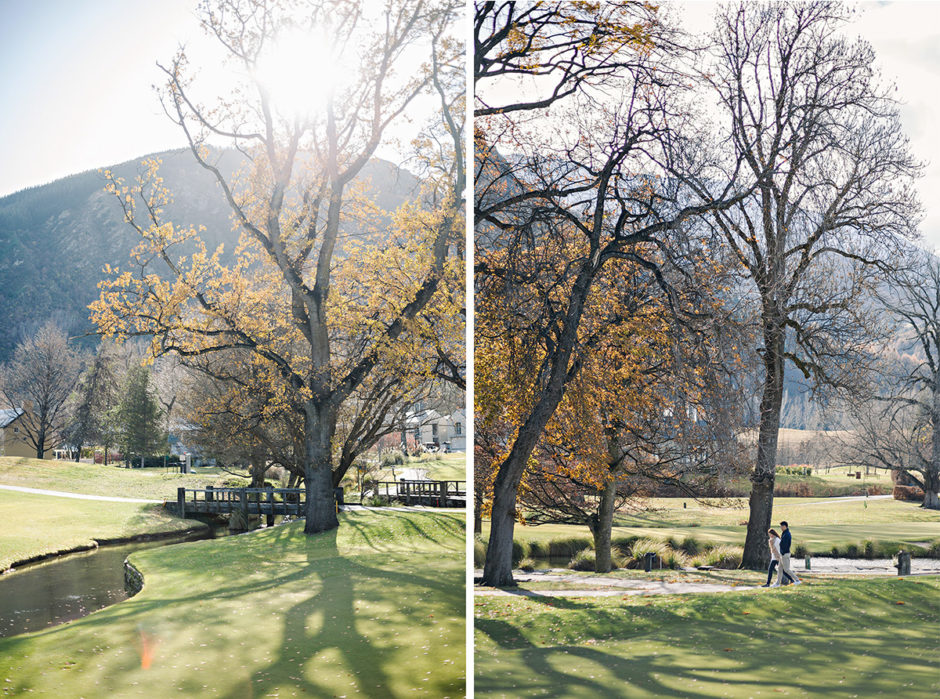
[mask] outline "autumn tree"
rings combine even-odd
[[[411,0],[377,9],[361,2],[334,3],[316,0],[271,4],[248,0],[221,0],[201,4],[202,24],[227,52],[228,63],[244,85],[205,105],[183,50],[163,68],[167,81],[162,93],[165,110],[182,130],[198,163],[214,175],[241,235],[233,264],[222,264],[221,250],[207,251],[196,227],[175,225],[161,216],[168,197],[153,162],[132,185],[112,179],[110,191],[118,197],[130,224],[141,238],[130,269],[105,280],[93,315],[103,332],[119,336],[150,335],[152,354],[175,353],[185,359],[235,349],[252,353],[278,407],[294,411],[303,423],[303,464],[307,503],[305,531],[311,534],[338,526],[333,497],[333,442],[341,410],[384,360],[395,357],[432,307],[438,318],[459,316],[440,292],[463,276],[458,252],[462,239],[462,193],[464,188],[462,50],[450,36],[460,4]],[[415,132],[418,157],[428,164],[422,196],[389,215],[378,211],[379,227],[365,222],[378,208],[357,183],[379,147],[390,142],[387,131],[413,113],[422,94],[437,105],[427,127]],[[207,144],[227,140],[246,158],[241,177],[226,178]],[[317,55],[302,53],[280,61],[292,45],[316,49]]]
[[[920,210],[911,181],[919,172],[899,122],[897,106],[879,81],[870,44],[843,36],[849,14],[840,2],[736,2],[718,13],[709,79],[721,106],[732,165],[745,164],[739,176],[753,185],[753,194],[731,209],[714,212],[713,219],[747,277],[760,305],[758,348],[763,374],[756,462],[751,475],[750,510],[743,565],[756,568],[767,567],[766,531],[770,527],[785,364],[790,361],[814,384],[847,387],[859,379],[859,367],[869,360],[870,320],[865,300],[904,239],[912,236]]]
[[[0,368],[0,395],[8,405],[23,412],[17,423],[23,431],[25,440],[36,450],[36,458],[43,459],[47,451],[61,445],[69,416],[68,400],[82,372],[83,360],[78,351],[69,346],[66,334],[52,323],[47,323],[32,335],[25,338],[15,348],[12,359]]]
[[[475,194],[477,309],[476,372],[487,371],[490,378],[477,381],[478,424],[501,422],[508,431],[493,464],[491,527],[483,584],[498,586],[512,584],[511,553],[518,487],[530,457],[570,383],[580,370],[587,338],[581,328],[586,303],[602,270],[613,258],[629,259],[656,272],[660,264],[646,253],[646,247],[665,253],[666,266],[680,266],[684,221],[732,201],[729,192],[702,197],[685,185],[690,177],[708,177],[707,150],[682,138],[693,124],[681,96],[689,81],[675,65],[682,52],[674,33],[652,6],[640,3],[545,5],[552,21],[516,22],[516,3],[479,3],[476,10],[477,46],[475,85],[479,118],[475,123]],[[553,41],[582,68],[545,64],[534,49]],[[500,86],[526,98],[494,109]],[[537,96],[541,85],[559,79],[577,88],[549,90],[549,101]],[[500,399],[506,385],[520,385],[519,399],[508,404]],[[566,48],[564,36],[568,30],[577,39]],[[506,83],[503,74],[519,77]],[[526,361],[507,361],[525,355]]]
[[[555,522],[587,525],[593,534],[596,572],[611,570],[611,536],[614,514],[630,497],[656,494],[661,488],[694,496],[717,486],[718,476],[732,474],[738,454],[736,430],[726,430],[722,417],[711,415],[713,407],[735,405],[734,375],[742,369],[736,347],[724,347],[722,334],[735,331],[734,321],[720,303],[722,271],[714,262],[715,256],[701,250],[702,273],[685,275],[670,282],[671,296],[664,295],[655,276],[639,265],[618,259],[606,266],[586,307],[581,329],[594,341],[587,344],[579,373],[572,379],[535,452],[535,460],[522,479],[520,498],[527,523]],[[740,428],[740,411],[734,427]]]

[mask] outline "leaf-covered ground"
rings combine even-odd
[[[705,595],[596,598],[530,598],[480,597],[475,600],[475,688],[477,697],[606,697],[870,697],[875,696],[936,697],[940,691],[940,633],[940,577],[816,581],[795,588],[771,589]]]
[[[116,697],[214,696],[221,697],[397,696],[458,697],[464,694],[465,652],[464,513],[365,511],[343,513],[339,530],[311,537],[302,534],[302,522],[235,537],[176,545],[134,553],[130,560],[144,573],[145,587],[137,596],[72,623],[25,636],[0,640],[0,687],[5,695]]]

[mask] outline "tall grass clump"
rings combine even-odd
[[[697,566],[704,565],[722,569],[735,569],[740,567],[743,556],[743,547],[726,545],[718,545],[706,550],[693,559],[692,563]]]
[[[390,448],[383,451],[380,456],[380,466],[383,468],[387,468],[396,465],[404,465],[406,462],[405,454],[400,449]]]
[[[592,540],[581,537],[570,537],[568,538],[553,539],[548,542],[548,555],[551,557],[559,557],[572,558],[578,553],[583,550],[593,548]]]
[[[671,549],[662,541],[646,538],[641,538],[632,543],[628,556],[627,568],[637,568],[642,567],[644,558],[647,553],[652,553],[661,558]]]
[[[703,548],[699,541],[693,537],[687,536],[682,541],[679,547],[680,550],[688,556],[693,556],[699,553]]]
[[[517,567],[520,570],[524,572],[533,572],[536,568],[536,564],[533,558],[527,556],[520,560]]]
[[[479,538],[474,539],[474,567],[481,567],[485,564],[486,551],[487,547],[486,543]]]
[[[581,571],[595,571],[595,552],[591,549],[582,549],[573,556],[567,566],[569,569]]]

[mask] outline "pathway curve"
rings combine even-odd
[[[164,500],[155,500],[107,496],[101,496],[58,491],[6,485],[0,485],[0,490],[4,490],[49,496],[88,500],[116,502],[146,503],[151,504],[162,504]]]

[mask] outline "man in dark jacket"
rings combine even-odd
[[[794,585],[800,585],[801,581],[797,577],[790,567],[791,535],[787,521],[781,521],[782,533],[780,541],[780,547],[781,559],[776,586],[780,586],[783,580],[785,574],[790,576],[794,581]]]

